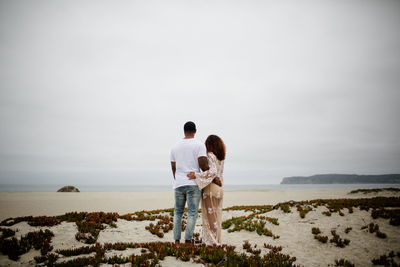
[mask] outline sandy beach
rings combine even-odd
[[[243,248],[244,241],[249,241],[253,248],[261,249],[260,255],[265,255],[269,250],[263,245],[282,246],[282,252],[296,258],[295,264],[306,266],[335,266],[335,260],[344,259],[358,266],[373,266],[372,260],[390,252],[400,252],[400,226],[390,225],[388,218],[371,218],[371,212],[356,207],[352,209],[343,209],[339,212],[332,212],[329,217],[322,213],[330,210],[324,205],[310,205],[311,209],[302,219],[295,204],[286,212],[279,208],[263,211],[256,216],[265,216],[277,219],[278,225],[267,221],[265,225],[273,234],[273,236],[260,235],[243,229],[239,231],[229,231],[232,227],[222,230],[222,243],[235,246],[236,253],[250,253]],[[60,215],[73,211],[96,212],[94,211],[115,212],[121,215],[143,210],[169,209],[173,207],[173,192],[147,193],[143,192],[121,193],[105,193],[0,193],[0,212],[1,220],[11,217],[44,215],[49,216]],[[382,197],[399,197],[400,193],[396,192],[363,193],[349,194],[349,190],[289,190],[285,191],[268,190],[264,191],[225,191],[224,208],[240,205],[273,205],[289,201],[299,201],[321,199],[356,199]],[[152,222],[146,220],[140,221],[118,218],[115,223],[116,227],[106,226],[99,234],[97,242],[101,244],[121,242],[172,242],[172,231],[167,231],[162,238],[144,229]],[[17,239],[29,232],[48,229],[54,233],[51,243],[54,250],[83,247],[88,245],[75,239],[77,228],[74,222],[63,221],[55,226],[30,226],[26,220],[9,226],[2,226],[16,231]],[[0,266],[34,265],[33,256],[40,256],[40,251],[32,249],[27,253],[23,254],[18,261],[11,260],[5,255],[0,254]],[[321,236],[333,237],[332,229],[343,239],[348,239],[350,243],[343,247],[339,247],[332,242],[322,243],[315,239],[311,228],[319,228]],[[167,257],[159,262],[163,266],[188,266],[192,265],[203,266],[203,264],[190,261],[186,262],[180,261],[173,257]],[[229,220],[233,217],[247,216],[255,211],[240,209],[223,210],[223,221]],[[128,249],[123,251],[112,250],[107,252],[109,256],[116,255],[129,256],[133,254],[140,254],[140,250]],[[362,227],[371,223],[379,225],[379,230],[387,236],[381,238]],[[201,221],[199,213],[195,232],[200,233]],[[59,256],[58,262],[69,261],[72,257]],[[393,261],[400,262],[399,256],[395,256]]]
[[[97,211],[112,212],[116,212],[120,214],[143,210],[150,210],[172,208],[174,205],[174,192],[91,192],[69,193],[45,192],[0,192],[0,221],[9,217],[26,216],[30,215],[35,216],[45,215],[52,216],[63,214],[72,211],[85,211],[92,212]],[[224,200],[223,204],[224,208],[237,205],[273,205],[278,203],[292,200],[297,201],[313,199],[352,198],[363,197],[366,195],[349,195],[349,190],[341,190],[290,190],[230,191],[224,192]],[[382,195],[388,195],[388,193],[380,193],[373,196]]]

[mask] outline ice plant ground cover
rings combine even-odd
[[[177,245],[167,241],[172,241],[173,209],[142,211],[125,214],[98,212],[71,212],[58,216],[29,216],[5,219],[0,224],[0,249],[3,254],[0,259],[0,265],[14,265],[25,264],[55,266],[79,266],[107,264],[132,264],[136,266],[172,266],[178,262],[195,265],[252,266],[318,266],[331,264],[336,266],[369,265],[388,263],[394,266],[400,262],[400,197],[373,197],[353,199],[320,199],[305,201],[292,201],[271,205],[233,206],[223,210],[223,245],[211,247],[201,245],[199,234],[201,220],[199,218],[193,245]],[[318,249],[323,249],[326,255],[323,259],[317,255]],[[167,262],[171,257],[175,259],[175,263]],[[183,222],[182,231],[186,227]]]

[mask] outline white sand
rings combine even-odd
[[[344,210],[345,217],[333,212],[331,218],[320,214],[326,207],[318,207],[307,214],[304,219],[300,218],[299,214],[294,207],[291,213],[284,213],[280,210],[274,210],[263,215],[279,218],[279,226],[267,222],[266,227],[281,238],[275,239],[265,236],[260,236],[256,233],[244,231],[229,233],[224,229],[222,235],[223,243],[235,245],[238,252],[243,252],[242,245],[245,240],[249,240],[251,244],[257,244],[257,248],[261,248],[263,254],[269,250],[262,247],[264,243],[283,247],[283,252],[297,258],[296,264],[307,266],[323,266],[334,265],[335,259],[345,258],[359,266],[372,266],[371,260],[383,254],[388,254],[392,249],[396,252],[400,251],[400,227],[391,226],[386,219],[372,219],[370,212],[356,210],[351,214]],[[2,218],[26,215],[58,215],[70,211],[111,211],[123,214],[138,210],[168,208],[173,206],[173,193],[0,193],[0,210]],[[234,191],[225,193],[224,206],[273,204],[290,200],[301,200],[323,198],[358,198],[371,197],[379,195],[392,196],[399,196],[400,194],[389,193],[348,195],[349,190],[308,190],[306,191]],[[127,221],[120,218],[117,223],[117,228],[108,227],[99,234],[98,242],[131,242],[172,241],[172,231],[165,234],[164,238],[160,238],[143,229],[151,222],[147,221]],[[17,237],[38,229],[50,229],[55,235],[51,242],[55,249],[86,246],[74,238],[77,230],[75,223],[63,222],[59,225],[52,227],[31,227],[25,221],[9,227],[18,230]],[[323,234],[331,238],[331,230],[335,229],[341,238],[346,238],[350,240],[350,245],[343,248],[339,248],[330,243],[323,244],[317,241],[311,233],[311,227],[319,227]],[[33,250],[22,256],[18,263],[11,261],[5,256],[0,254],[0,266],[10,266],[24,264],[28,265],[34,263],[33,256],[40,255],[38,251]],[[387,239],[381,239],[359,228],[371,222],[377,223],[381,231],[387,234]],[[160,263],[164,266],[199,266],[199,264],[181,262],[172,257],[168,257]],[[223,211],[223,220],[236,216],[247,215],[242,211]],[[195,232],[200,232],[201,226],[201,218],[198,218]],[[113,253],[130,254],[138,252],[133,250],[122,252],[109,252],[111,256]],[[348,227],[354,228],[347,234],[343,231]],[[396,257],[395,261],[400,262],[400,258]]]

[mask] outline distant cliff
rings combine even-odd
[[[366,175],[344,174],[320,174],[306,177],[302,176],[287,177],[283,178],[281,184],[346,184],[365,183],[363,184],[372,183],[400,183],[400,174],[371,175]]]

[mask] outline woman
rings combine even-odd
[[[221,138],[215,135],[210,135],[207,139],[205,143],[207,151],[209,167],[208,171],[197,173],[192,172],[187,175],[190,179],[196,179],[196,183],[202,191],[202,199],[201,203],[202,211],[202,240],[207,245],[220,245],[221,243],[222,204],[223,198],[223,175],[225,155],[226,151],[225,146]]]

